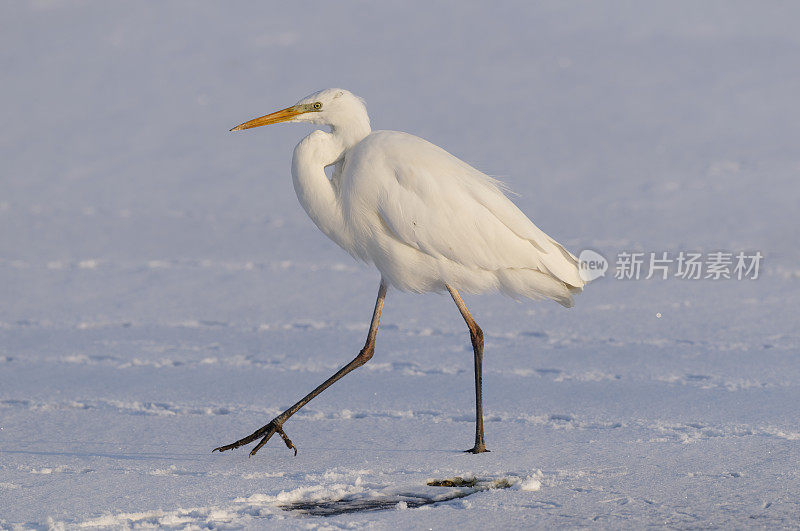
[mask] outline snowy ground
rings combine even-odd
[[[91,526],[417,528],[508,526],[701,527],[800,526],[799,303],[800,54],[799,7],[789,3],[505,3],[495,8],[450,3],[102,3],[40,1],[0,5],[0,411],[0,527]],[[300,451],[296,458],[276,439],[249,460],[246,451],[209,452],[263,424],[358,353],[378,286],[378,273],[357,264],[317,232],[294,199],[289,174],[291,149],[308,128],[286,125],[229,135],[228,128],[329,86],[347,87],[367,100],[375,127],[415,132],[509,183],[522,210],[574,252],[590,247],[612,258],[618,251],[759,250],[766,256],[758,281],[597,280],[568,312],[554,303],[517,303],[494,294],[465,299],[487,334],[484,385],[488,455],[463,455],[473,436],[472,359],[465,327],[448,297],[389,292],[374,360],[323,394],[284,426]],[[457,486],[427,486],[430,479],[477,478]]]

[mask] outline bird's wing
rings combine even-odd
[[[504,194],[499,183],[438,147],[420,138],[403,133],[386,132],[375,139],[385,160],[385,177],[381,179],[378,201],[378,212],[383,222],[398,240],[436,258],[446,258],[467,267],[493,271],[509,269],[532,269],[553,277],[570,287],[579,288],[585,284],[580,278],[575,257],[534,225]]]

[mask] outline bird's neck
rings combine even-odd
[[[331,135],[333,139],[341,148],[341,153],[353,147],[371,133],[371,128],[368,116],[365,111],[363,117],[356,114],[348,117],[347,121],[335,125],[331,125]]]
[[[344,221],[337,189],[330,181],[325,173],[325,167],[339,161],[346,149],[345,140],[333,133],[316,130],[306,137],[296,146],[292,161],[292,169],[293,183],[299,202],[312,220],[322,232],[344,249],[350,251],[352,238]]]
[[[338,183],[332,183],[325,173],[325,167],[337,163],[341,165],[346,152],[371,133],[369,118],[364,107],[355,109],[351,109],[347,115],[338,117],[335,124],[331,124],[330,134],[320,130],[313,132],[301,141],[294,150],[292,170],[294,187],[299,200],[304,209],[320,230],[340,246],[352,254],[353,250],[353,237],[344,220],[340,198]]]

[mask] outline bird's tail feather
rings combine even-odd
[[[533,269],[522,269],[510,268],[497,271],[497,275],[500,289],[504,293],[514,298],[525,297],[536,300],[545,299],[550,299],[568,308],[574,306],[572,294],[580,292],[582,288],[568,285],[552,276]]]

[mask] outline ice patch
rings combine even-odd
[[[381,510],[418,508],[462,499],[473,494],[483,491],[508,488],[524,482],[517,477],[484,478],[466,477],[458,477],[428,480],[425,485],[385,486],[366,483],[360,477],[351,485],[337,483],[327,486],[303,487],[289,491],[284,491],[276,496],[255,495],[241,501],[273,504],[286,511],[313,516],[333,516],[347,513],[380,511]]]

